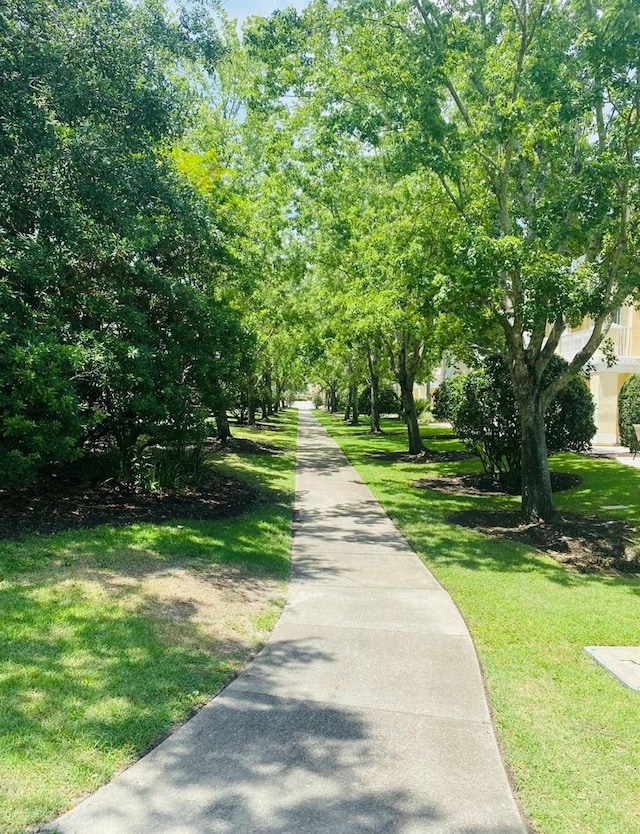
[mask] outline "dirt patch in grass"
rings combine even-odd
[[[640,549],[636,544],[637,530],[625,521],[562,512],[553,523],[523,523],[518,510],[484,510],[474,509],[457,512],[448,516],[447,520],[455,524],[476,530],[490,536],[519,542],[547,553],[560,562],[584,573],[604,573],[609,572],[640,573]],[[481,473],[415,480],[414,487],[461,495],[519,494],[519,489],[510,484],[501,484]],[[574,474],[554,472],[551,476],[553,491],[572,489],[582,480]]]
[[[106,597],[118,602],[135,616],[142,616],[153,623],[155,637],[165,645],[208,654],[213,659],[220,676],[216,691],[191,692],[193,703],[184,720],[195,714],[222,686],[226,686],[239,673],[264,645],[280,613],[286,598],[286,584],[282,579],[242,564],[218,563],[207,568],[192,569],[179,565],[165,566],[155,571],[128,565],[118,570],[106,570],[91,568],[63,572],[59,580],[60,586],[69,585],[82,590],[83,596],[99,598]],[[150,743],[138,751],[140,756],[147,754],[176,729],[176,725],[162,732]],[[110,650],[102,647],[102,656]]]
[[[476,456],[472,453],[464,451],[450,450],[436,450],[426,449],[425,452],[415,455],[405,452],[375,452],[367,453],[365,456],[369,458],[397,462],[403,462],[415,464],[423,463],[426,464],[431,463],[454,462],[472,459]]]
[[[142,491],[117,485],[105,485],[97,486],[52,480],[33,489],[12,493],[0,491],[0,538],[8,538],[28,532],[50,533],[68,529],[75,529],[110,524],[120,525],[138,522],[156,523],[178,518],[201,519],[212,519],[236,516],[252,506],[257,499],[258,491],[246,482],[214,472],[209,474],[201,486],[175,494]]]
[[[207,449],[213,451],[221,452],[232,451],[237,451],[242,453],[255,454],[282,455],[286,453],[285,449],[267,442],[259,442],[246,438],[235,438],[233,437],[224,442],[217,440],[212,440],[207,443]],[[274,427],[274,431],[281,430]]]
[[[564,513],[551,523],[537,523],[523,524],[518,511],[496,511],[466,510],[449,515],[448,520],[456,524],[477,530],[487,535],[519,542],[547,553],[558,561],[584,573],[604,573],[613,571],[627,573],[640,573],[640,550],[635,543],[637,531],[626,521]]]
[[[116,572],[97,570],[89,570],[83,574],[83,580],[97,583],[109,593],[126,598],[127,606],[152,618],[168,641],[189,645],[227,659],[242,659],[264,639],[264,630],[255,619],[273,604],[284,600],[284,583],[279,579],[260,573],[243,565],[219,563],[196,571],[180,566],[169,566],[155,572],[130,570]]]
[[[461,495],[500,494],[519,495],[520,491],[519,485],[507,482],[500,482],[483,473],[471,473],[459,475],[453,475],[431,478],[420,479],[412,483],[414,487]],[[579,476],[567,473],[551,472],[552,491],[556,492],[570,489],[580,484],[581,480]]]

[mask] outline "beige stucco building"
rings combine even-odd
[[[591,369],[589,383],[595,402],[595,420],[597,432],[592,442],[597,445],[619,444],[618,419],[618,394],[623,383],[631,374],[640,373],[640,312],[631,305],[621,307],[607,337],[611,340],[616,360],[611,367],[607,367],[607,358],[601,349],[596,352],[589,365]],[[584,345],[592,332],[593,324],[590,320],[586,320],[580,328],[567,329],[561,339],[558,349],[559,354],[570,361]]]
[[[624,382],[631,374],[640,373],[640,312],[631,305],[625,305],[619,309],[608,335],[615,357],[615,363],[608,368],[608,359],[601,348],[597,351],[589,364],[589,383],[595,402],[594,420],[598,431],[591,442],[595,445],[613,445],[619,443],[618,419],[618,394]],[[593,330],[593,322],[587,318],[579,328],[567,328],[562,336],[557,352],[569,362],[575,355],[586,343]],[[444,357],[440,365],[435,371],[433,379],[428,385],[414,385],[414,396],[427,399],[444,379],[456,370],[464,370],[464,366],[459,366],[450,358]]]

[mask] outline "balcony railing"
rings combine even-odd
[[[585,345],[593,332],[593,328],[563,333],[558,351],[560,355],[568,361],[571,361],[574,357]],[[616,325],[612,325],[607,337],[613,342],[614,352],[618,358],[631,356],[631,328],[626,326]],[[594,358],[602,357],[602,350],[597,350]]]

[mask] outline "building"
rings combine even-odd
[[[640,312],[631,305],[625,305],[618,310],[608,335],[615,359],[614,363],[608,368],[608,359],[601,347],[594,355],[588,367],[590,371],[589,383],[595,402],[595,420],[597,432],[592,442],[596,445],[609,445],[619,443],[618,418],[618,394],[625,380],[631,375],[640,372]],[[563,333],[557,352],[570,362],[576,354],[586,343],[593,329],[593,323],[587,318],[579,328],[569,328]]]

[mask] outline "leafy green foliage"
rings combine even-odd
[[[506,359],[501,355],[493,355],[486,358],[480,368],[472,370],[467,374],[455,374],[443,382],[436,393],[434,412],[438,419],[449,420],[458,435],[469,449],[479,456],[484,469],[490,476],[517,481],[521,476],[522,451],[518,408]],[[596,428],[593,422],[594,404],[592,396],[584,380],[576,376],[552,401],[545,414],[545,429],[549,454],[561,451],[582,451],[588,447]],[[547,384],[566,372],[567,362],[556,355],[545,370]]]
[[[46,334],[31,331],[11,334],[13,338],[5,331],[0,347],[0,482],[5,489],[12,489],[32,483],[41,467],[72,460],[78,455],[77,446],[82,430],[77,394],[70,380],[75,366],[73,350],[56,342]]]
[[[399,414],[401,410],[401,405],[400,400],[393,388],[386,386],[381,386],[379,393],[379,406],[380,414]],[[358,400],[359,411],[361,414],[369,416],[371,412],[371,392],[370,387],[366,387],[360,392]]]
[[[634,374],[625,381],[619,393],[618,402],[618,415],[620,438],[620,442],[632,451],[637,452],[640,445],[634,429],[634,424],[640,424],[640,374]]]
[[[47,4],[38,0],[21,0],[0,11],[0,75],[4,80],[0,124],[0,486],[11,489],[29,483],[45,468],[70,461],[87,448],[118,449],[116,477],[138,479],[144,449],[152,445],[188,444],[202,439],[206,414],[224,402],[226,388],[245,365],[250,341],[237,313],[231,310],[218,286],[234,267],[228,243],[230,232],[222,209],[226,196],[221,186],[205,195],[192,186],[168,148],[181,137],[195,111],[197,97],[183,70],[194,61],[209,72],[222,52],[212,21],[198,12],[170,18],[159,3],[109,0]]]
[[[436,420],[453,422],[463,395],[462,389],[464,385],[465,374],[457,372],[451,375],[443,380],[434,393],[433,400],[433,415]]]

